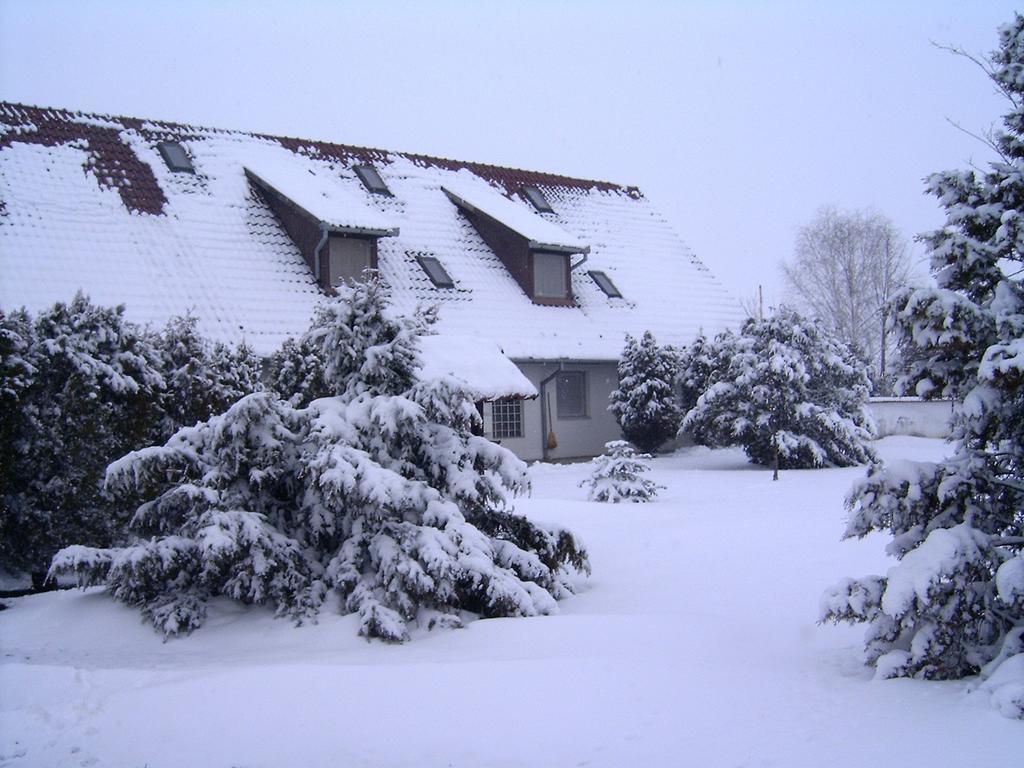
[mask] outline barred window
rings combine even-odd
[[[492,402],[492,434],[494,439],[511,438],[523,437],[522,404],[522,400],[515,398],[503,398]]]

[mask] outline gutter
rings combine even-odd
[[[314,250],[313,259],[314,273],[318,284],[321,280],[321,268],[320,255],[324,246],[328,240],[330,231],[327,225],[323,222],[319,222],[321,233],[321,237]]]

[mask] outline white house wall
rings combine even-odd
[[[550,398],[551,425],[557,440],[557,447],[547,452],[547,460],[567,460],[592,457],[603,452],[605,442],[621,438],[621,430],[608,408],[610,394],[617,386],[617,371],[615,362],[577,362],[543,363],[518,362],[519,367],[530,382],[541,391],[541,381],[558,371],[580,371],[586,374],[587,416],[580,418],[559,418],[554,381],[549,382],[544,388],[540,397],[523,401],[523,436],[519,438],[504,438],[499,442],[527,461],[543,459],[547,437],[542,424],[542,406],[545,392]],[[485,435],[493,436],[492,406],[488,403],[484,407]]]

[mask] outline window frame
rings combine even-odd
[[[591,270],[587,273],[603,293],[610,298],[624,298],[621,292],[608,275],[603,270]]]
[[[565,254],[552,251],[534,250],[531,254],[531,276],[533,291],[533,297],[536,299],[554,301],[567,301],[571,299],[571,277],[569,273],[569,257]],[[551,260],[557,259],[561,268],[560,273],[562,284],[562,292],[558,294],[548,293],[542,293],[539,289],[538,282],[538,261]]]
[[[524,419],[522,399],[517,397],[506,397],[491,401],[491,437],[495,440],[524,438]],[[500,414],[498,408],[503,409]]]
[[[415,258],[421,268],[436,288],[449,289],[455,287],[455,282],[451,276],[437,257],[432,255],[421,255],[415,255]],[[433,265],[436,269],[440,271],[440,275],[435,275],[428,263]]]
[[[557,420],[589,419],[588,396],[588,380],[587,371],[567,370],[558,372],[555,379],[556,407]],[[563,402],[563,391],[561,386],[562,380],[578,382],[581,408],[580,412],[567,412],[566,408],[567,404]]]
[[[374,165],[367,163],[353,165],[352,169],[355,173],[363,185],[370,193],[393,197],[393,194]]]
[[[169,170],[176,173],[188,173],[195,174],[195,168],[191,158],[184,146],[178,141],[169,140],[157,142],[157,149]],[[172,152],[180,152],[183,159],[177,158],[172,155]]]
[[[359,278],[339,278],[335,275],[333,254],[336,243],[360,242],[365,244],[368,249],[366,265],[360,272],[360,276],[368,269],[374,269],[376,243],[374,238],[358,237],[348,237],[335,235],[328,238],[327,257],[328,286],[333,289],[338,287],[345,280],[351,279],[358,280]]]
[[[540,189],[535,185],[523,185],[520,190],[524,196],[538,212],[545,213],[555,213],[546,197]]]

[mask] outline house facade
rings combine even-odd
[[[429,304],[439,305],[440,359],[458,375],[478,381],[486,434],[527,459],[565,459],[594,455],[620,433],[607,405],[625,335],[651,330],[662,343],[685,344],[700,330],[711,334],[740,321],[737,303],[636,188],[545,173],[324,142],[1,103],[0,124],[0,308],[37,311],[84,290],[97,304],[124,304],[129,320],[161,326],[172,316],[192,311],[205,335],[222,342],[246,342],[264,356],[307,328],[315,309],[339,283],[375,268],[389,287],[398,312]],[[495,379],[497,353],[516,363],[517,376]]]

